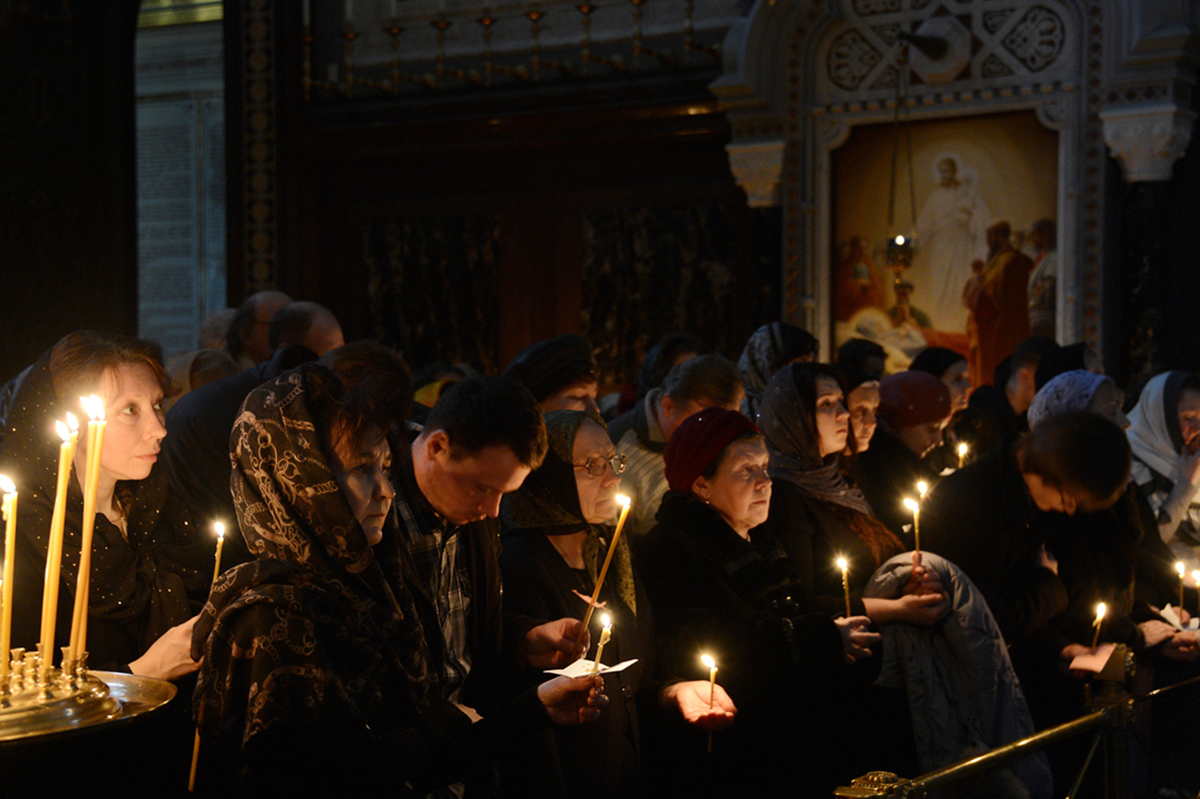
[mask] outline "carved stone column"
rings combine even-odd
[[[1171,179],[1174,163],[1182,157],[1191,138],[1196,113],[1170,103],[1151,105],[1110,107],[1101,111],[1104,139],[1112,154],[1121,164],[1127,182],[1164,181]]]
[[[747,193],[749,207],[762,208],[778,206],[780,202],[780,186],[786,141],[781,140],[733,142],[726,146],[732,172],[736,181]]]

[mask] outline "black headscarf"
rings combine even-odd
[[[241,734],[243,743],[275,724],[322,724],[332,720],[364,724],[374,730],[409,723],[426,703],[431,680],[427,667],[429,656],[414,602],[403,573],[395,527],[390,520],[381,543],[372,548],[331,471],[318,422],[339,394],[336,378],[322,366],[305,365],[258,388],[247,397],[231,436],[234,501],[247,545],[258,559],[221,574],[194,630],[193,655],[204,658],[195,699],[198,723],[206,735],[229,726]]]
[[[145,480],[117,482],[116,491],[126,510],[127,539],[105,516],[98,514],[94,530],[88,617],[104,622],[89,624],[90,663],[95,666],[129,662],[142,654],[163,633],[194,615],[210,578],[215,542],[198,521],[185,518],[177,503],[168,503],[167,476],[162,464],[157,462]],[[0,471],[15,482],[19,491],[13,646],[32,646],[36,641],[49,533],[56,489],[60,439],[54,431],[53,421],[64,419],[68,411],[83,419],[78,397],[60,398],[54,393],[47,351],[27,373],[13,402],[0,455]],[[83,512],[81,476],[75,473],[68,486],[61,578],[66,591],[60,592],[56,638],[65,645],[77,582]],[[106,640],[106,630],[114,631],[124,629],[123,640]],[[81,440],[86,436],[86,420],[79,431]]]
[[[583,557],[589,577],[595,580],[606,553],[601,539],[610,537],[603,526],[590,524],[583,518],[575,475],[573,452],[575,439],[581,426],[589,419],[606,430],[603,420],[594,410],[582,411],[554,411],[545,415],[549,444],[547,455],[541,466],[530,474],[519,489],[504,498],[501,515],[506,535],[534,534],[552,536],[586,531],[588,535],[583,544]],[[636,603],[632,568],[627,536],[622,534],[613,557],[611,578],[622,601],[636,615]]]

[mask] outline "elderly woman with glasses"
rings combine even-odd
[[[600,416],[593,411],[556,411],[545,414],[550,448],[543,466],[531,473],[519,490],[506,497],[501,510],[504,550],[500,560],[504,580],[506,631],[519,641],[528,629],[560,617],[583,617],[613,536],[607,524],[618,514],[617,494],[626,462],[615,450]],[[543,751],[522,753],[527,759],[540,760],[534,768],[514,767],[504,777],[539,781],[523,786],[530,795],[564,796],[568,779],[572,796],[637,796],[642,794],[639,758],[638,698],[653,697],[660,687],[648,682],[653,670],[653,634],[649,605],[635,576],[626,539],[623,535],[613,556],[591,623],[590,638],[597,642],[606,619],[611,623],[610,638],[603,649],[602,664],[610,666],[633,658],[639,662],[622,671],[606,675],[606,691],[611,701],[600,722],[585,730],[555,731]],[[682,689],[674,685],[662,695],[692,721],[726,716],[720,706],[708,711],[708,684],[704,682],[703,708],[691,708]],[[594,646],[587,657],[596,658]]]

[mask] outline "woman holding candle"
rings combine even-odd
[[[165,433],[160,404],[172,388],[156,344],[135,339],[79,331],[64,338],[32,367],[15,398],[7,435],[0,450],[1,471],[20,476],[21,486],[16,561],[13,645],[31,647],[37,642],[37,616],[44,580],[58,447],[48,434],[53,418],[63,418],[68,410],[83,417],[79,397],[97,393],[103,401],[108,424],[99,461],[99,477],[90,578],[87,650],[89,666],[173,680],[197,668],[189,653],[192,620],[207,593],[212,552],[201,525],[183,516],[176,503],[167,503],[166,475],[156,466],[158,447]],[[84,477],[89,456],[85,437],[81,433],[69,484],[60,591],[54,637],[60,647],[69,641],[80,557]]]
[[[828,614],[807,612],[806,594],[777,543],[750,533],[768,516],[773,483],[766,473],[768,455],[761,435],[747,418],[733,410],[707,409],[684,420],[664,452],[669,489],[637,562],[656,612],[657,670],[664,681],[707,677],[699,659],[705,653],[720,667],[716,679],[717,697],[723,687],[739,711],[732,727],[715,735],[709,755],[704,733],[663,718],[654,737],[655,796],[827,796],[835,781],[855,776],[835,765],[840,759],[840,726],[846,719],[839,690],[847,676],[847,659],[866,657],[877,635],[864,631],[865,617],[835,620]]]
[[[507,740],[556,723],[577,723],[598,715],[600,678],[555,679],[524,695],[495,716],[482,721],[470,710],[436,698],[437,662],[425,641],[424,624],[438,624],[426,597],[412,589],[391,509],[394,491],[387,476],[392,454],[384,432],[402,417],[407,398],[388,380],[369,380],[348,391],[324,366],[308,365],[283,375],[249,394],[233,432],[233,496],[243,534],[256,559],[222,574],[196,627],[193,654],[204,659],[195,701],[204,754],[198,768],[198,783],[223,796],[235,790],[248,795],[420,795],[457,780],[466,770],[484,764]]]
[[[878,624],[893,622],[932,624],[946,612],[947,604],[934,579],[918,567],[903,596],[893,599],[861,597],[861,588],[881,564],[904,549],[901,541],[876,518],[861,492],[843,478],[840,459],[849,439],[849,420],[839,373],[832,367],[820,364],[793,364],[776,373],[764,393],[760,421],[771,458],[771,474],[776,490],[764,528],[781,543],[798,572],[813,608],[835,615],[844,611],[841,575],[834,566],[837,558],[845,556],[850,564],[851,607],[854,615],[865,615]]]
[[[600,416],[594,411],[554,411],[545,415],[550,448],[544,463],[527,477],[521,488],[503,499],[504,549],[500,559],[505,585],[506,633],[519,641],[531,627],[564,617],[583,618],[613,537],[607,525],[616,517],[623,457],[617,454]],[[531,776],[540,784],[523,786],[527,795],[562,796],[568,784],[571,796],[636,796],[641,794],[639,704],[653,703],[663,685],[653,682],[653,631],[649,604],[632,567],[626,529],[619,540],[597,601],[604,605],[591,616],[591,641],[603,640],[602,616],[611,620],[611,637],[603,649],[603,666],[637,658],[634,666],[606,676],[611,703],[600,723],[583,727],[554,729],[553,746],[531,770],[510,763],[510,773]],[[688,714],[684,701],[698,690],[695,686],[674,687],[661,698]],[[719,707],[713,713],[699,712],[695,721],[725,719]],[[545,675],[533,672],[534,681],[541,681]]]

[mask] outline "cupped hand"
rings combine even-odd
[[[843,617],[833,620],[839,629],[841,635],[843,648],[847,662],[853,663],[858,660],[870,657],[872,653],[870,646],[881,641],[881,634],[865,629],[871,624],[871,620],[865,616],[854,616],[849,618]]]
[[[738,710],[720,683],[711,685],[708,681],[698,680],[674,683],[664,688],[661,697],[662,702],[673,704],[679,711],[686,722],[702,730],[710,732],[726,728],[732,724]],[[710,708],[710,689],[712,704]]]
[[[1137,624],[1142,633],[1146,647],[1149,648],[1156,646],[1172,638],[1176,634],[1176,629],[1165,621],[1150,620]]]
[[[200,663],[191,658],[192,631],[198,615],[183,623],[171,628],[156,640],[142,656],[130,663],[130,670],[132,674],[166,680],[173,680],[199,670]]]
[[[1176,631],[1172,637],[1163,643],[1162,652],[1163,657],[1182,662],[1190,662],[1200,658],[1200,635],[1195,631]]]
[[[590,643],[590,637],[586,629],[578,646],[575,641],[583,624],[579,619],[563,618],[534,627],[527,632],[522,643],[521,650],[527,665],[535,669],[560,669],[576,661],[586,653]]]
[[[1062,670],[1067,672],[1072,676],[1081,679],[1095,676],[1095,672],[1079,669],[1070,669],[1069,664],[1077,657],[1093,654],[1094,650],[1088,646],[1073,643],[1068,645],[1062,649],[1059,655],[1059,665]]]
[[[537,694],[551,720],[557,725],[571,725],[585,723],[599,718],[602,710],[608,703],[608,697],[603,694],[603,677],[589,674],[574,678],[560,676],[542,683],[537,687]]]

